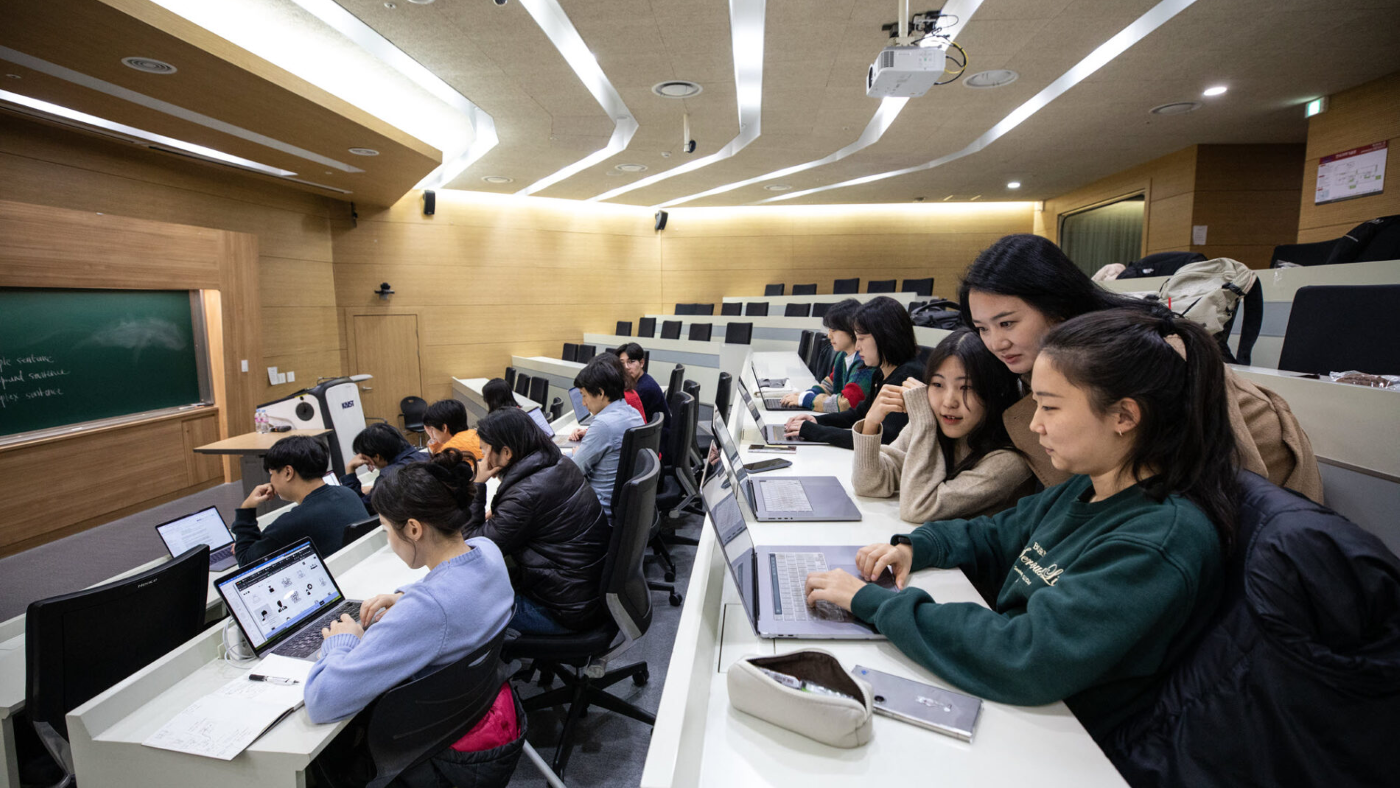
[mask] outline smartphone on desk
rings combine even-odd
[[[796,453],[798,447],[794,445],[778,445],[756,444],[749,444],[748,449],[753,452],[759,452],[781,454],[787,454]],[[745,466],[750,468],[753,466]]]
[[[744,468],[750,473],[759,473],[791,467],[792,462],[785,459],[778,458],[754,462],[745,463]]]
[[[969,742],[972,738],[982,705],[981,699],[857,665],[850,672],[871,684],[874,712]]]

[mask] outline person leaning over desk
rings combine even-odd
[[[430,440],[428,448],[431,454],[438,454],[447,448],[454,448],[476,460],[480,460],[480,449],[476,431],[468,428],[467,414],[464,404],[454,399],[449,399],[436,402],[426,408],[422,421],[425,430]]]
[[[255,488],[236,512],[232,529],[235,539],[235,556],[240,566],[245,566],[305,537],[310,537],[321,555],[330,555],[343,547],[344,526],[365,519],[365,510],[358,494],[353,489],[327,484],[322,480],[329,462],[328,450],[322,442],[306,436],[289,436],[277,441],[263,458],[264,469],[269,473],[270,481]],[[259,529],[256,507],[274,497],[298,504],[280,516],[264,531]]]
[[[1056,468],[1070,476],[1066,482],[1020,500],[1016,507],[990,517],[936,521],[857,552],[857,570],[869,579],[891,570],[900,591],[889,591],[838,570],[808,576],[808,602],[830,601],[872,624],[902,651],[958,688],[997,702],[1034,706],[1064,700],[1097,740],[1151,702],[1156,684],[1208,623],[1222,592],[1224,555],[1233,547],[1240,490],[1220,353],[1213,338],[1200,327],[1162,311],[1114,310],[1074,318],[1050,331],[1034,366],[1032,388],[1037,408],[1031,427]],[[969,603],[939,603],[923,590],[907,587],[909,572],[929,567],[962,568],[979,590],[998,589],[992,609]]]
[[[788,407],[796,406],[824,413],[846,411],[860,406],[871,393],[872,369],[864,364],[857,349],[853,319],[861,304],[857,299],[848,298],[834,304],[822,319],[834,354],[832,369],[824,379],[805,392],[793,392],[783,396],[781,402]]]
[[[355,471],[362,466],[368,466],[379,470],[379,479],[390,477],[405,465],[427,459],[428,453],[410,445],[396,428],[386,423],[374,423],[363,430],[352,440],[352,450],[357,453],[347,464],[347,473],[341,477],[342,485],[360,492],[361,501],[369,514],[375,513],[371,500],[372,485],[362,486]]]

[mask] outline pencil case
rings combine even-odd
[[[849,674],[832,654],[817,648],[773,656],[747,656],[739,659],[728,669],[727,682],[730,704],[736,709],[788,730],[834,747],[853,748],[869,743],[872,735],[872,690],[868,683]]]

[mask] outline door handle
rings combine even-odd
[[[364,391],[369,392],[367,391],[372,391],[372,387],[360,386],[361,390]]]

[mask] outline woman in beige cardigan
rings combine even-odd
[[[960,328],[941,341],[929,357],[922,380],[906,379],[902,386],[882,386],[866,417],[852,427],[855,454],[852,483],[857,494],[872,497],[900,496],[900,518],[911,523],[989,515],[1011,506],[1017,499],[1034,491],[1034,478],[1024,456],[1013,445],[1002,422],[1002,412],[1019,398],[1017,379],[984,345],[972,329]],[[892,412],[907,413],[908,425],[891,445],[881,446],[883,417]]]

